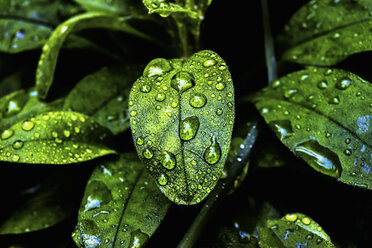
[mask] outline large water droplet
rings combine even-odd
[[[206,103],[207,102],[207,98],[202,94],[200,93],[199,93],[195,94],[195,95],[191,97],[189,102],[192,107],[199,108],[203,107]]]
[[[173,69],[169,61],[163,58],[158,58],[149,62],[144,71],[143,75],[148,77],[159,76],[165,74],[165,73],[170,71]]]
[[[221,156],[221,149],[214,135],[211,139],[211,145],[207,147],[204,153],[204,158],[207,163],[212,165],[217,163],[219,160]]]
[[[336,83],[335,87],[340,90],[344,90],[348,88],[351,84],[352,81],[348,78],[345,78],[340,81]]]
[[[155,98],[156,101],[161,102],[165,100],[166,96],[164,93],[158,93]]]
[[[1,135],[1,139],[5,140],[11,137],[12,135],[13,137],[14,131],[10,129],[7,129],[3,131]]]
[[[270,127],[277,135],[282,140],[292,136],[293,134],[291,123],[289,120],[276,120],[278,121],[273,121],[269,122],[269,125]]]
[[[180,133],[180,138],[185,141],[192,140],[190,139],[194,138],[198,130],[199,126],[199,120],[197,117],[193,116],[192,117],[188,117],[181,121],[179,133]]]
[[[84,212],[88,211],[88,210],[100,207],[108,203],[112,200],[112,196],[111,192],[104,183],[103,183],[99,181],[93,181],[89,183],[87,188],[86,193],[88,196],[84,204],[85,206]]]
[[[158,178],[158,182],[161,186],[165,186],[168,182],[168,181],[165,175],[163,174],[161,174]]]
[[[143,152],[143,156],[147,159],[151,159],[153,157],[153,153],[151,149],[150,148],[146,148]]]
[[[137,230],[131,233],[131,237],[130,239],[129,246],[128,247],[132,248],[143,247],[145,243],[146,243],[149,238],[149,236],[141,231],[142,230],[138,229]]]
[[[169,170],[171,170],[175,168],[176,164],[176,160],[175,156],[171,153],[166,151],[164,151],[162,157],[162,162],[161,160],[163,167],[164,167]]]
[[[212,59],[207,59],[209,60],[204,61],[203,66],[206,67],[210,67],[215,65],[216,63],[216,61]]]
[[[9,99],[7,103],[5,105],[4,112],[4,116],[7,117],[12,116],[15,114],[16,114],[21,111],[29,98],[29,96],[28,94],[20,93],[16,95],[11,99]]]
[[[313,140],[311,140],[302,143],[295,147],[295,153],[299,156],[315,169],[326,175],[338,178],[340,177],[342,170],[341,164],[337,155],[326,147],[322,146],[317,142]]]
[[[34,125],[35,124],[31,121],[24,121],[22,124],[22,129],[25,131],[29,131],[33,129]]]
[[[186,72],[177,72],[179,73],[175,74],[171,81],[171,87],[178,91],[180,93],[182,93],[187,90],[193,87],[195,84],[193,77],[190,73]]]

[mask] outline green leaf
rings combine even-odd
[[[52,103],[48,104],[40,101],[37,97],[37,91],[32,88],[27,90],[20,89],[22,90],[15,91],[7,95],[0,98],[0,107],[1,115],[0,124],[2,128],[7,128],[19,121],[23,120],[32,116],[38,113],[52,110],[56,110],[62,107],[62,100],[58,100]]]
[[[171,200],[179,204],[196,204],[205,198],[215,186],[224,166],[229,149],[234,118],[234,90],[230,74],[224,61],[214,52],[205,50],[195,54],[187,60],[172,59],[168,60],[160,58],[152,60],[146,67],[143,74],[134,84],[130,93],[129,102],[130,123],[134,141],[139,157],[164,194]]]
[[[282,247],[309,247],[324,248],[337,247],[332,242],[330,238],[320,225],[306,215],[299,213],[293,213],[287,214],[281,219],[272,219],[267,221],[265,226],[259,228],[259,243],[261,248]]]
[[[36,73],[36,87],[39,94],[39,98],[45,99],[52,84],[54,73],[59,52],[66,38],[71,34],[85,29],[98,28],[105,28],[122,31],[144,38],[149,38],[130,26],[127,22],[132,18],[128,17],[116,17],[103,13],[88,12],[86,13],[74,16],[58,26],[53,32],[49,39],[45,44],[39,61]]]
[[[321,0],[317,1],[311,1],[296,12],[285,27],[284,33],[278,40],[290,48],[283,54],[283,59],[294,62],[303,64],[320,65],[326,66],[333,65],[341,61],[350,55],[361,52],[372,50],[371,35],[372,20],[370,14],[372,10],[371,2],[366,0],[346,1]]]
[[[269,125],[284,145],[318,171],[326,175],[336,178],[341,182],[370,189],[372,185],[372,178],[370,173],[372,160],[371,109],[371,84],[352,73],[338,69],[314,68],[292,73],[277,80],[270,86],[253,96],[253,101]]]
[[[182,13],[186,14],[191,18],[195,19],[198,18],[198,13],[194,10],[193,10],[188,6],[183,7],[178,4],[170,2],[166,0],[143,0],[143,4],[145,5],[148,10],[150,14],[155,13],[156,13],[163,17],[168,17],[170,14],[175,13]]]
[[[125,15],[129,15],[133,16],[137,14],[144,16],[145,14],[144,8],[140,1],[131,1],[113,0],[109,1],[103,0],[75,0],[75,2],[76,2],[82,6],[86,11],[93,12],[103,12],[121,16]]]
[[[118,159],[106,162],[96,168],[88,182],[82,203],[79,213],[77,226],[73,236],[74,240],[79,247],[141,247],[156,230],[169,209],[170,203],[161,193],[152,179],[144,169],[137,156],[133,153],[121,154]]]
[[[128,101],[130,88],[132,84],[140,74],[138,66],[124,66],[126,67],[119,68],[105,67],[94,73],[87,76],[79,82],[66,98],[65,104],[64,108],[89,115],[99,122],[103,126],[107,127],[113,134],[117,134],[126,130],[129,126]]]
[[[88,116],[74,112],[48,112],[17,123],[2,131],[1,137],[0,161],[36,164],[66,164],[80,162],[109,154],[116,153],[104,145],[103,142],[110,134],[108,130],[102,127]]]

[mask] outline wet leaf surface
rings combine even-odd
[[[330,238],[320,225],[306,215],[299,213],[290,213],[279,219],[271,219],[267,220],[266,225],[260,228],[259,229],[259,244],[261,248],[276,247],[284,247],[282,248],[291,247],[337,247],[332,242]]]
[[[316,170],[326,175],[333,177],[342,182],[359,187],[368,188],[372,187],[371,166],[372,157],[371,112],[371,84],[352,73],[338,69],[314,68],[291,73],[274,82],[271,86],[267,87],[253,97],[254,102],[267,123],[281,141],[284,144]]]
[[[102,156],[115,153],[116,152],[104,145],[104,141],[109,137],[110,133],[107,129],[101,126],[90,117],[76,112],[49,112],[18,122],[10,127],[1,131],[1,140],[0,159],[4,161],[21,163],[42,164],[67,164],[85,161]]]
[[[107,127],[114,135],[124,131],[129,128],[128,100],[130,88],[133,83],[140,74],[139,66],[127,66],[125,67],[105,67],[94,73],[87,76],[78,83],[66,98],[64,108],[70,110],[86,114],[91,116],[103,126]]]
[[[46,43],[44,44],[42,53],[38,65],[36,73],[36,88],[40,99],[45,99],[52,84],[59,51],[67,38],[71,34],[82,30],[94,28],[106,28],[121,31],[144,38],[148,38],[147,36],[141,33],[129,25],[128,22],[132,17],[116,17],[103,13],[88,12],[75,16],[60,24],[53,32]]]
[[[369,1],[361,0],[354,1],[350,0],[344,1],[322,0],[311,1],[296,12],[285,27],[284,33],[279,40],[289,48],[283,55],[283,59],[301,64],[322,65],[328,66],[336,64],[350,55],[365,51],[371,51],[372,47],[370,29],[372,22],[371,16],[372,6]]]
[[[79,247],[142,247],[144,244],[152,235],[158,227],[167,212],[171,202],[161,193],[150,176],[144,169],[142,164],[134,152],[120,155],[118,159],[106,162],[96,168],[88,182],[79,214],[77,227],[73,235],[73,239]]]
[[[145,69],[142,77],[137,80],[132,88],[129,99],[129,105],[130,123],[134,141],[139,157],[162,191],[169,199],[179,204],[196,204],[205,198],[212,190],[221,174],[229,149],[234,117],[234,91],[229,71],[224,61],[215,53],[211,51],[200,51],[185,61],[176,59],[175,60],[155,59],[150,62]]]

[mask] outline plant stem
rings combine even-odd
[[[266,62],[268,77],[268,82],[269,84],[277,78],[276,66],[276,62],[274,48],[270,25],[269,12],[267,2],[267,0],[261,0],[262,12],[263,21],[264,37],[265,52]]]
[[[258,131],[256,122],[252,122],[254,123],[249,123],[249,130],[247,135],[240,147],[240,149],[237,153],[232,163],[228,169],[228,177],[225,179],[219,181],[216,186],[207,199],[194,221],[191,225],[181,241],[176,248],[189,248],[193,247],[202,231],[218,205],[219,205],[228,193],[233,187],[234,182],[237,177],[241,174],[242,170],[248,161],[248,159],[258,135]]]

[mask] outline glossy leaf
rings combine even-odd
[[[299,213],[286,214],[282,219],[270,219],[266,222],[266,226],[259,228],[259,244],[261,248],[281,247],[285,248],[294,247],[307,247],[326,248],[337,247],[332,242],[330,238],[320,225],[306,215]]]
[[[66,98],[65,104],[64,108],[89,115],[99,122],[103,126],[107,127],[113,134],[117,134],[126,130],[129,126],[128,103],[129,93],[131,85],[139,75],[139,70],[138,66],[127,66],[123,68],[103,68],[96,72],[87,76],[79,82]]]
[[[96,168],[88,182],[80,210],[79,214],[77,227],[73,235],[73,239],[79,247],[141,247],[156,230],[167,212],[171,202],[163,196],[149,175],[143,168],[143,166],[134,153],[121,154],[118,159],[106,162]]]
[[[170,2],[166,0],[143,0],[143,3],[147,8],[150,14],[152,13],[156,13],[163,17],[166,17],[173,13],[184,13],[188,15],[189,17],[194,18],[194,19],[198,17],[198,13],[190,8],[181,6],[178,4]]]
[[[110,134],[108,130],[102,127],[90,117],[76,112],[48,112],[17,123],[6,129],[2,130],[1,139],[0,159],[3,161],[36,164],[66,164],[80,162],[109,154],[116,153],[102,143]]]
[[[285,31],[279,40],[290,48],[283,54],[283,59],[303,64],[319,65],[323,65],[327,66],[336,64],[350,55],[361,52],[372,50],[371,35],[370,28],[372,24],[371,14],[372,6],[369,1],[361,0],[346,0],[342,1],[324,0],[311,1],[296,12],[285,27]]]
[[[130,15],[132,16],[137,14],[138,13],[142,12],[142,15],[144,15],[143,6],[140,2],[141,1],[130,1],[114,0],[110,1],[102,0],[75,0],[75,3],[76,2],[82,6],[86,11],[93,12],[103,12],[121,16],[126,15]]]
[[[195,204],[201,201],[211,192],[222,172],[229,149],[234,117],[234,91],[230,74],[224,61],[214,52],[205,50],[195,54],[187,60],[167,60],[159,58],[151,61],[145,69],[143,75],[134,84],[130,93],[129,104],[130,123],[134,141],[139,157],[162,191],[169,199],[179,204]]]
[[[96,28],[105,28],[122,31],[144,38],[148,37],[135,29],[126,22],[132,18],[128,17],[116,17],[103,13],[88,12],[83,14],[77,15],[69,19],[57,27],[43,47],[43,50],[38,65],[36,73],[36,89],[37,89],[39,98],[45,99],[52,83],[57,60],[59,52],[66,38],[71,34],[85,29]]]
[[[37,97],[37,93],[33,88],[26,90],[21,90],[15,91],[7,95],[0,98],[0,107],[1,115],[0,124],[3,129],[7,128],[16,123],[38,113],[58,109],[62,107],[62,100],[58,100],[55,102],[48,104],[40,101]]]
[[[368,188],[372,188],[372,178],[370,173],[372,162],[371,107],[371,84],[352,73],[337,69],[315,68],[295,72],[283,77],[253,96],[253,100],[256,106],[260,111],[265,120],[281,141],[284,144],[316,170],[326,175],[333,177],[342,182],[352,185]]]

